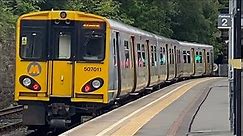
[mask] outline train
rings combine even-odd
[[[154,34],[111,19],[96,15],[78,11],[55,10],[53,11],[41,11],[25,14],[19,17],[16,27],[16,62],[15,85],[15,101],[24,106],[23,117],[23,123],[31,128],[39,128],[45,126],[60,128],[67,127],[81,116],[91,114],[103,108],[129,96],[133,97],[147,90],[150,90],[170,81],[186,78],[201,76],[208,76],[212,74],[213,62],[213,46],[204,44],[179,41]]]

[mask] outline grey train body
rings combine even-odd
[[[125,96],[133,94],[137,94],[141,91],[152,88],[165,82],[175,80],[181,78],[193,77],[198,76],[206,76],[212,74],[213,58],[213,46],[204,44],[193,43],[187,42],[181,42],[176,40],[170,39],[147,32],[113,20],[108,20],[111,26],[110,43],[111,43],[110,48],[109,85],[109,89],[113,95],[110,95],[110,100],[112,101],[123,96]]]

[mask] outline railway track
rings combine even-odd
[[[21,116],[21,112],[23,111],[23,106],[19,105],[17,106],[11,107],[0,110],[0,130],[1,132],[5,132],[10,130],[20,128],[18,127],[22,126],[22,120],[20,116]]]
[[[22,105],[18,105],[18,106],[11,107],[0,110],[0,117],[8,115],[17,113],[23,111],[23,106]]]

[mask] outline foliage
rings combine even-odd
[[[9,38],[13,38],[14,35],[8,32],[14,32],[14,26],[16,17],[9,11],[7,7],[5,2],[4,1],[0,1],[0,43],[6,43],[6,42]]]
[[[29,12],[41,10],[74,10],[97,14],[103,16],[120,21],[163,36],[180,40],[184,41],[188,41],[204,43],[216,45],[218,44],[216,33],[218,33],[216,26],[216,22],[218,11],[223,5],[227,5],[228,0],[196,0],[198,1],[192,0],[91,0],[29,0],[2,0],[0,3],[0,42],[7,37],[9,37],[8,30],[14,28],[15,21],[18,16]]]

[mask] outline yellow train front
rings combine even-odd
[[[104,18],[97,16],[80,12],[70,11],[45,11],[41,12],[37,12],[24,15],[19,18],[17,23],[16,46],[16,71],[15,94],[15,100],[24,106],[23,120],[24,124],[32,127],[49,125],[56,127],[67,127],[74,119],[77,120],[76,113],[82,113],[86,114],[90,112],[92,113],[96,110],[108,104],[114,97],[114,91],[108,89],[108,76],[109,46],[110,38],[109,25]]]

